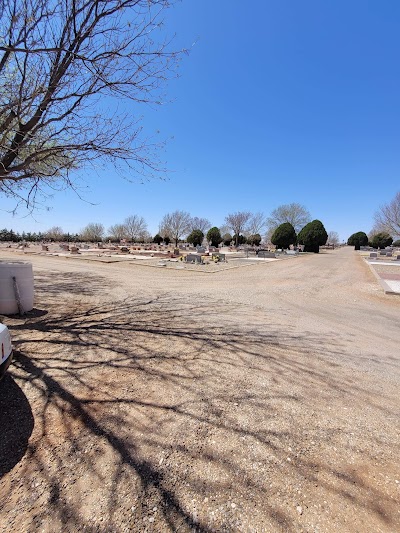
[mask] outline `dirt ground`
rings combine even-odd
[[[334,251],[207,274],[141,266],[130,262],[106,264],[88,260],[24,255],[33,264],[35,280],[35,309],[24,318],[3,317],[13,336],[16,360],[0,385],[0,528],[2,532],[187,532],[400,532],[399,338],[400,296],[385,295],[364,260],[349,247]],[[21,257],[10,251],[1,250],[0,259]]]

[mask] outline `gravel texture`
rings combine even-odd
[[[32,262],[35,276],[36,308],[25,317],[3,317],[12,332],[16,359],[0,386],[0,523],[2,532],[170,532],[392,532],[400,530],[399,406],[400,356],[398,351],[400,298],[384,294],[365,261],[349,247],[329,252],[217,272],[206,276],[194,271],[154,268],[128,263],[109,263],[25,254],[23,258]],[[15,252],[2,249],[0,259],[23,257]]]

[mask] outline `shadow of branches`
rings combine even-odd
[[[11,376],[29,391],[36,427],[18,474],[17,490],[25,509],[13,510],[14,495],[1,492],[2,513],[8,513],[9,524],[23,532],[47,528],[94,531],[233,531],[256,530],[297,531],[307,524],[307,513],[298,514],[298,507],[322,516],[321,502],[329,496],[335,503],[351,506],[356,520],[363,516],[382,530],[394,530],[396,514],[392,495],[381,488],[367,469],[386,448],[389,456],[395,449],[393,425],[383,422],[395,416],[392,392],[375,389],[371,383],[334,360],[343,352],[338,338],[326,338],[324,343],[310,331],[301,336],[290,329],[271,324],[263,310],[244,307],[234,310],[217,301],[200,302],[167,293],[154,299],[132,298],[100,303],[82,294],[59,304],[46,289],[40,296],[49,313],[33,313],[25,319],[14,319],[10,325],[17,350]],[[90,277],[85,279],[86,286],[104,282]],[[365,412],[374,414],[367,430]],[[69,291],[67,279],[62,281],[62,290]],[[15,427],[16,440],[23,428]],[[352,418],[348,417],[348,406],[352,405]],[[30,487],[28,497],[23,483]]]
[[[31,409],[28,401],[25,395],[17,384],[8,373],[0,383],[0,479],[19,462],[24,455],[28,445],[28,441],[33,429],[34,421]]]

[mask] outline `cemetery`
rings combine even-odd
[[[361,253],[348,246],[315,254],[289,255],[277,252],[277,257],[264,257],[228,250],[207,252],[185,249],[125,250],[93,247],[78,243],[79,253],[52,244],[22,249],[0,246],[0,260],[32,262],[34,277],[34,304],[30,312],[2,317],[13,336],[14,359],[1,383],[0,410],[2,456],[0,469],[15,488],[14,497],[0,490],[5,515],[21,531],[48,530],[62,530],[59,508],[83,527],[99,531],[141,531],[143,524],[157,524],[157,529],[169,531],[165,524],[183,525],[188,515],[206,530],[240,531],[242,522],[275,528],[275,513],[297,525],[296,530],[312,531],[314,523],[329,531],[355,531],[366,519],[371,530],[386,532],[398,529],[397,485],[394,476],[397,458],[397,428],[394,422],[398,408],[398,317],[400,300],[383,292]],[[273,518],[265,511],[265,494],[274,507]],[[216,276],[198,274],[207,268],[221,268]],[[384,505],[377,513],[370,496]],[[53,501],[56,486],[63,503]],[[207,257],[208,266],[192,257]],[[394,257],[385,258],[379,263],[394,263]],[[213,254],[219,254],[219,262],[212,262]],[[343,514],[351,503],[352,513]],[[330,514],[321,514],[321,504]]]

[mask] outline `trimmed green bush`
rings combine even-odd
[[[300,232],[297,237],[299,243],[305,246],[304,251],[309,252],[319,253],[319,246],[324,245],[327,241],[328,235],[322,222],[318,220],[314,220],[307,224]]]
[[[222,241],[221,233],[220,232],[219,228],[215,227],[212,227],[207,233],[207,239],[210,243],[211,240],[211,246],[218,247],[218,246]]]
[[[252,245],[255,246],[259,246],[261,242],[262,238],[260,234],[256,234],[248,236],[247,241],[247,243]]]
[[[347,244],[355,247],[355,250],[360,250],[361,245],[362,246],[367,246],[368,244],[368,237],[365,232],[360,231],[353,234],[348,238]]]
[[[158,244],[159,246],[160,244],[163,240],[162,236],[160,234],[156,234],[153,239],[153,242]]]
[[[297,238],[295,230],[292,224],[287,221],[276,228],[274,232],[271,237],[271,242],[278,248],[285,249],[289,248],[291,244],[297,244]]]
[[[391,245],[393,241],[393,239],[389,234],[385,233],[378,233],[373,236],[373,237],[371,241],[371,246],[376,249],[378,248],[383,249],[386,247]]]
[[[232,240],[232,235],[228,233],[227,233],[222,236],[222,237],[224,245],[229,246]]]
[[[200,246],[203,241],[204,237],[204,235],[202,231],[197,229],[192,231],[187,238],[187,242],[188,242],[194,246]]]
[[[237,237],[236,233],[234,236],[233,234],[232,240],[239,245],[245,244],[247,241],[246,237],[240,233],[238,237]]]

